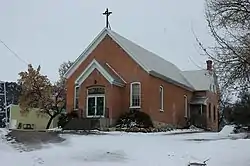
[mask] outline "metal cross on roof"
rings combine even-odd
[[[106,28],[110,27],[109,26],[109,16],[113,13],[107,9],[109,8],[106,8],[106,11],[102,14],[105,15],[106,15]]]

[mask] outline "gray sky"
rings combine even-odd
[[[211,44],[212,40],[208,31],[204,15],[204,0],[198,0],[128,0],[124,1],[110,0],[45,0],[41,1],[27,0],[0,0],[0,39],[2,40],[23,59],[36,67],[40,64],[42,68],[42,73],[47,75],[53,81],[58,78],[58,68],[63,61],[71,60],[75,60],[93,39],[105,26],[105,19],[102,13],[108,7],[113,13],[110,17],[111,28],[118,33],[175,64],[182,70],[200,69],[197,66],[205,67],[205,63],[206,57],[201,55],[193,34],[191,29],[192,25],[197,36],[206,44]],[[27,69],[27,65],[18,59],[7,49],[0,42],[0,56],[1,60],[0,71],[0,80],[16,81],[18,77],[18,72],[22,71]]]

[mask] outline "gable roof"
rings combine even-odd
[[[125,86],[126,82],[116,71],[112,68],[110,64],[106,63],[105,64],[101,64],[106,71],[113,77],[116,83],[116,84],[120,85]]]
[[[209,71],[205,69],[200,69],[202,70],[194,70],[186,71],[182,71],[183,74],[189,82],[193,86],[196,91],[201,90],[205,91],[208,90],[208,91],[212,90],[213,85],[214,86],[218,86],[216,85],[216,81],[214,77],[214,74]]]
[[[125,38],[113,31],[109,30],[108,30],[111,35],[111,36],[128,54],[140,65],[150,74],[163,79],[187,88],[193,88],[191,84],[187,81],[185,77],[182,75],[181,70],[172,63],[149,51],[145,49],[131,41]]]
[[[151,75],[157,77],[185,88],[190,90],[194,90],[196,89],[187,79],[184,75],[182,75],[187,73],[183,73],[180,69],[170,62],[147,50],[138,45],[131,41],[123,37],[117,33],[113,31],[106,28],[104,28],[84,51],[76,60],[69,70],[65,73],[64,77],[68,78],[72,75],[79,66],[86,58],[97,46],[104,38],[107,34],[108,35],[126,52],[127,52],[130,57],[137,63],[147,72]]]
[[[125,84],[119,77],[116,73],[110,71],[110,70],[107,65],[102,65],[99,63],[94,59],[93,59],[91,63],[87,66],[80,76],[75,80],[75,84],[80,85],[86,80],[86,79],[95,69],[99,71],[106,79],[108,81],[112,84],[123,87]]]

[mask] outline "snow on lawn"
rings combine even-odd
[[[121,165],[128,166],[137,166],[141,165],[146,166],[186,166],[191,161],[203,161],[209,158],[211,159],[207,163],[208,166],[245,166],[250,165],[250,140],[244,139],[239,139],[235,140],[229,139],[221,139],[220,141],[221,136],[230,138],[231,131],[226,134],[212,133],[180,134],[176,135],[156,134],[132,133],[120,133],[116,132],[116,134],[98,135],[89,135],[85,136],[79,135],[72,135],[66,134],[62,136],[68,140],[59,144],[52,144],[41,150],[20,153],[11,148],[6,142],[0,140],[0,159],[1,165],[20,166],[37,166],[41,165],[46,166],[62,165],[75,166],[117,166]],[[204,139],[211,138],[218,138],[217,140],[209,141],[190,141],[191,138],[196,138],[196,137]]]

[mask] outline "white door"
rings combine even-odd
[[[105,113],[105,96],[103,95],[89,95],[87,98],[87,117],[104,117]]]

